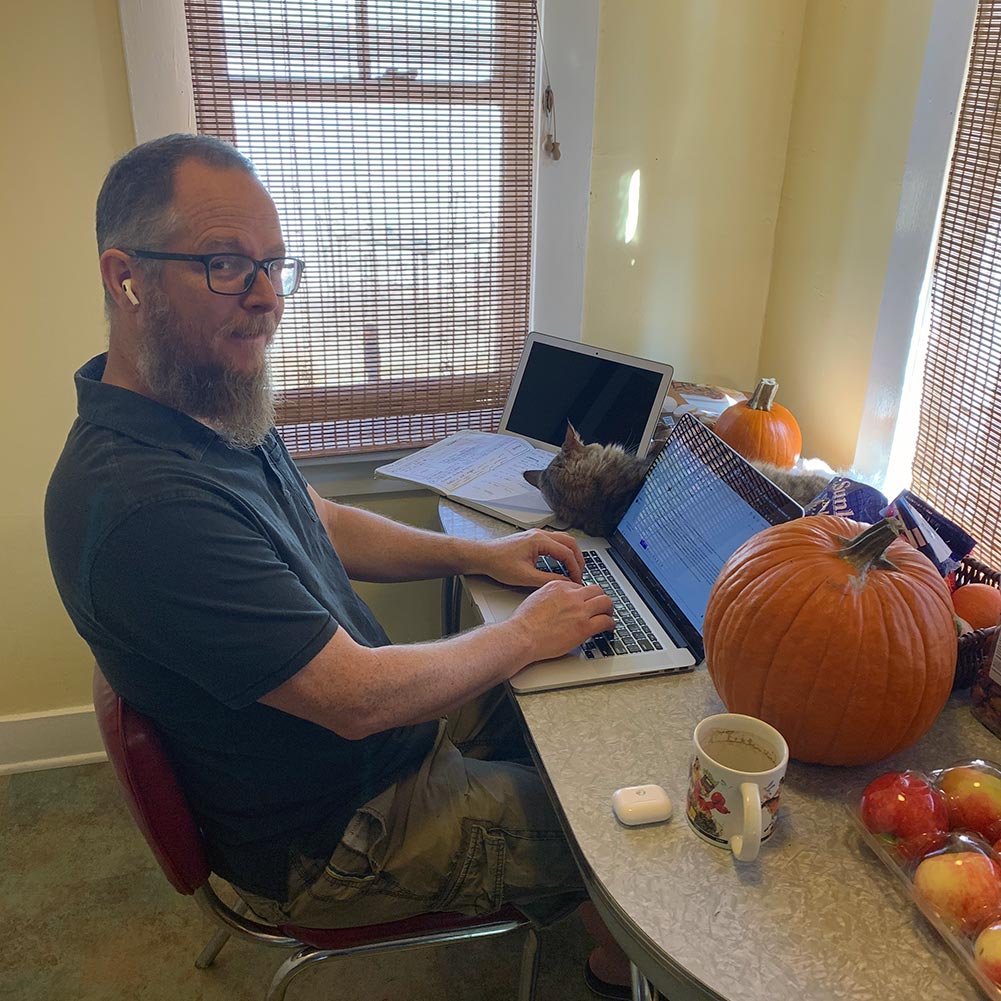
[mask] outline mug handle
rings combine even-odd
[[[743,803],[743,833],[730,837],[730,846],[736,860],[744,862],[754,861],[759,853],[762,829],[761,820],[761,804],[759,787],[756,783],[746,782],[739,785]]]

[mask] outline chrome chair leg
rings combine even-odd
[[[630,966],[632,997],[633,1001],[656,1001],[657,995],[650,983],[634,964],[631,961]]]
[[[523,948],[519,984],[518,1001],[534,1001],[540,960],[538,937],[534,928],[530,926],[526,928],[526,936]]]
[[[195,960],[195,967],[199,969],[206,969],[212,965],[219,953],[231,936],[231,932],[225,928],[220,928],[212,937]],[[232,909],[239,915],[246,914],[249,908],[243,900],[239,899]]]
[[[310,966],[324,961],[330,955],[310,947],[305,947],[286,958],[276,971],[266,995],[265,1001],[285,1001],[286,993],[289,985],[294,978]]]

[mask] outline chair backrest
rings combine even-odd
[[[167,878],[179,893],[190,895],[206,882],[210,873],[201,834],[162,745],[160,737],[151,721],[125,703],[109,685],[99,668],[95,665],[93,691],[98,724],[108,756],[113,766],[129,809]]]

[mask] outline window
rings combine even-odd
[[[916,443],[912,471],[913,490],[965,527],[979,542],[974,554],[995,568],[1001,567],[1001,309],[1001,134],[997,108],[1001,97],[1001,0],[979,0],[969,70],[961,108],[929,286],[927,332]]]
[[[287,249],[308,262],[302,288],[288,305],[271,359],[280,395],[278,425],[291,450],[300,455],[331,455],[425,444],[462,427],[495,430],[528,327],[530,297],[536,28],[533,0],[185,0],[197,129],[231,141],[253,160],[283,219]]]

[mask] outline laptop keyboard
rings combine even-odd
[[[589,658],[614,656],[663,649],[662,645],[595,551],[583,551],[585,566],[583,576],[584,585],[598,584],[613,601],[613,612],[616,622],[616,630],[600,633],[581,644],[584,655]],[[550,557],[541,555],[536,566],[543,571],[568,576],[565,565]]]

